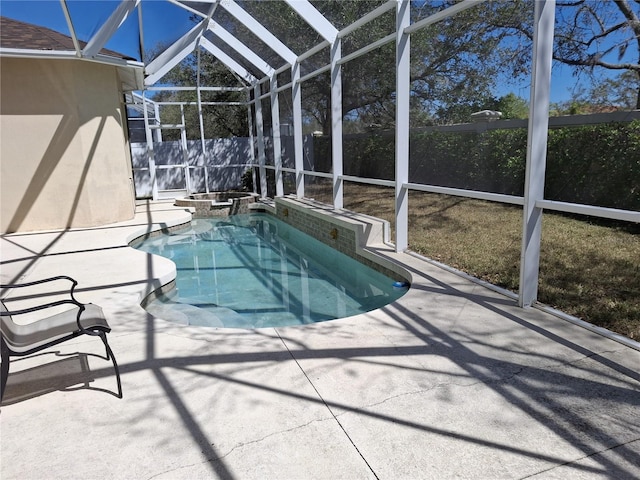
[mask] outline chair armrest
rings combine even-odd
[[[85,304],[79,301],[75,297],[75,288],[77,285],[77,281],[71,277],[65,275],[61,275],[34,281],[17,284],[0,284],[0,289],[4,290],[22,288],[48,283],[61,280],[66,280],[71,282],[68,292],[70,299],[59,300],[18,310],[13,310],[4,312],[0,312],[0,316],[7,316],[24,314],[46,309],[66,304],[70,304],[75,306],[79,309],[76,320],[79,330],[87,334],[93,334],[82,326],[80,322],[81,315],[85,308]]]
[[[72,292],[77,284],[77,281],[71,277],[62,275],[30,282],[17,284],[0,284],[0,288],[5,289],[19,288],[42,284],[59,280],[69,280],[72,284],[70,289]]]

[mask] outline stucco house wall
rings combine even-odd
[[[2,233],[92,226],[130,219],[134,216],[135,198],[120,79],[116,67],[95,62],[67,59],[49,59],[0,57],[0,220]]]

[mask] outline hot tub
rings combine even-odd
[[[257,195],[249,192],[213,192],[205,193],[193,194],[181,199],[175,199],[175,205],[194,208],[196,216],[203,217],[226,216],[231,215],[248,213],[250,204],[256,201]]]

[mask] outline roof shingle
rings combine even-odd
[[[48,28],[27,23],[6,17],[0,17],[0,47],[5,48],[39,50],[64,51],[74,51],[75,49],[72,38],[59,32]],[[103,49],[99,52],[101,54],[128,60],[136,60],[136,59],[108,49]],[[78,40],[81,47],[83,49],[87,42]]]

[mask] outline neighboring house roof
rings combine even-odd
[[[27,23],[6,17],[0,17],[0,47],[4,48],[33,50],[54,51],[75,51],[75,49],[72,38],[59,32],[48,28]],[[126,60],[136,60],[136,59],[108,49],[101,49],[100,54],[114,57]],[[80,47],[83,49],[87,42],[79,41]]]

